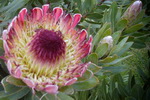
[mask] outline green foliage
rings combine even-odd
[[[16,100],[21,98],[26,95],[29,91],[29,88],[27,87],[18,87],[9,83],[5,80],[8,78],[7,77],[3,78],[3,80],[1,82],[4,88],[4,90],[2,91],[0,91],[0,99],[4,100],[5,99],[12,100]]]

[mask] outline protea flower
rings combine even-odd
[[[136,19],[136,18],[141,11],[142,9],[142,2],[139,0],[136,1],[130,6],[128,8],[125,12],[123,16],[123,18],[127,18],[125,19],[129,20],[129,22],[131,22]]]
[[[4,55],[9,72],[13,77],[20,79],[24,82],[31,88],[34,90],[43,91],[48,92],[46,93],[54,94],[58,93],[59,89],[64,86],[70,85],[76,82],[78,77],[81,77],[86,70],[90,62],[82,63],[81,59],[88,55],[90,52],[92,41],[91,35],[87,41],[87,31],[83,29],[81,30],[75,28],[79,22],[81,18],[81,14],[76,14],[72,16],[71,14],[65,14],[62,9],[63,8],[58,7],[54,8],[52,12],[49,9],[49,5],[47,4],[42,6],[42,9],[37,7],[32,9],[30,13],[27,13],[27,9],[23,8],[19,13],[12,21],[8,27],[8,29],[3,31],[3,41],[4,45],[5,55]]]

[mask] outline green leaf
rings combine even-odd
[[[132,89],[132,94],[131,92],[132,96],[133,96],[138,100],[142,100],[143,94],[144,94],[144,90],[142,88],[139,84],[135,84]]]
[[[93,63],[91,63],[88,67],[89,71],[90,70],[95,74],[100,71],[102,67],[99,66]]]
[[[127,33],[131,33],[135,32],[140,29],[145,25],[143,24],[137,24],[132,26],[127,28],[124,32]]]
[[[112,35],[113,39],[113,44],[117,44],[118,41],[121,35],[122,31],[116,31],[118,32],[114,32]]]
[[[123,72],[128,70],[126,66],[110,66],[108,67],[103,67],[101,71],[104,73],[111,73],[115,74]],[[100,75],[102,73],[96,73],[96,75]]]
[[[145,42],[143,40],[136,38],[134,40],[133,46],[131,47],[139,49],[141,48],[145,48],[146,46]],[[146,40],[146,37],[145,38]]]
[[[122,14],[122,6],[121,6],[117,8],[119,9],[118,10],[116,16],[116,21],[117,21],[121,18]]]
[[[102,18],[102,15],[98,13],[89,13],[91,14],[87,14],[86,17],[87,18],[95,20],[98,20]]]
[[[98,54],[98,58],[100,58],[106,54],[108,50],[108,44],[106,43],[102,43],[104,44],[101,44],[97,47],[95,52]]]
[[[1,84],[3,85],[5,92],[14,92],[14,90],[17,90],[21,88],[19,87],[17,87],[11,84],[6,81],[7,77],[6,77],[2,79]]]
[[[113,100],[119,100],[119,93],[116,87],[113,91],[112,96]]]
[[[124,85],[121,85],[119,82],[118,86],[118,90],[120,94],[124,97],[128,96],[129,95],[130,95],[127,91]]]
[[[111,11],[111,23],[113,31],[114,31],[116,20],[117,11],[118,11],[117,7],[117,3],[115,2],[113,2],[110,9]]]
[[[117,54],[122,48],[125,44],[128,39],[128,37],[125,37],[125,38],[121,40],[118,44],[113,47],[112,50],[111,50],[109,55]]]
[[[83,75],[83,76],[78,78],[77,82],[83,82],[89,79],[93,76],[93,72],[91,70],[87,70]]]
[[[82,5],[82,9],[84,12],[87,11],[88,11],[88,12],[92,10],[92,9],[96,4],[96,0],[84,0],[85,1],[81,4],[84,4]],[[80,0],[82,1],[84,1],[82,0]]]
[[[116,55],[112,55],[114,56],[109,56],[99,61],[101,63],[109,63],[117,59],[119,57]]]
[[[0,91],[0,100],[5,100],[5,98],[8,98],[8,100],[17,100],[21,98],[26,95],[29,91],[29,88],[25,87],[21,88],[19,88],[16,90],[12,89],[14,90],[10,92]]]
[[[8,76],[6,80],[8,82],[11,84],[12,84],[16,86],[23,87],[27,85],[22,81],[22,80],[14,78],[15,77],[9,76]]]
[[[124,30],[127,25],[128,21],[126,19],[122,19],[118,21],[116,25],[116,29],[119,31],[120,29],[121,31]]]
[[[131,71],[129,72],[128,83],[128,90],[131,95],[131,90],[132,88],[135,84],[135,80],[134,76],[133,76]]]
[[[101,37],[101,39],[112,34],[112,29],[110,28],[108,28],[103,34]]]
[[[68,95],[64,94],[66,93],[59,92],[58,95],[57,95],[60,100],[75,100],[73,98]]]
[[[10,84],[7,82],[6,81],[7,77],[3,78],[1,82],[4,88],[4,91],[0,91],[0,99],[3,99],[8,98],[10,100],[16,100],[21,98],[26,95],[29,91],[30,89],[27,87],[17,87],[14,85]]]
[[[72,85],[75,90],[79,91],[83,91],[91,89],[96,86],[99,82],[100,81],[96,78],[98,77],[93,76],[95,77],[93,77],[86,81],[78,83],[76,83]]]
[[[109,63],[105,63],[105,66],[117,64],[117,63],[122,61],[132,56],[133,55],[129,55],[124,57],[123,57],[115,60]]]
[[[88,56],[87,61],[89,61],[93,63],[98,64],[98,55],[96,53],[92,53]]]
[[[60,100],[62,99],[57,99],[59,98],[55,95],[42,92],[42,95],[39,100]]]
[[[109,9],[105,9],[104,12],[102,20],[103,23],[110,22],[111,22],[110,19],[110,12],[111,14],[110,9],[108,10]]]
[[[68,94],[73,94],[74,92],[74,88],[73,90],[72,86],[66,86],[62,87],[58,90],[61,92]]]
[[[127,51],[133,44],[133,42],[126,42],[124,46],[121,48],[124,48],[117,53],[119,56],[120,56],[126,52],[127,52]]]
[[[100,29],[94,37],[93,42],[93,46],[98,44],[101,38],[101,37],[105,31],[109,28],[110,28],[110,23],[105,23]]]
[[[39,100],[41,98],[38,98],[35,94],[34,96],[31,90],[30,92],[27,92],[29,93],[25,96],[24,96],[23,100]]]

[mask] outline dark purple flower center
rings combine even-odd
[[[32,52],[37,60],[40,61],[44,62],[44,63],[46,62],[53,63],[57,62],[60,58],[64,57],[65,51],[65,47],[66,45],[62,38],[63,38],[62,35],[63,34],[59,31],[55,32],[53,30],[39,29],[37,31],[36,29],[36,34],[34,36],[32,40],[29,44],[30,48],[30,52]]]

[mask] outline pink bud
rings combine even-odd
[[[125,12],[123,16],[123,18],[127,18],[125,19],[129,20],[129,22],[131,22],[136,19],[136,18],[141,11],[142,9],[142,2],[139,0],[137,1],[135,1],[132,5],[131,4]]]

